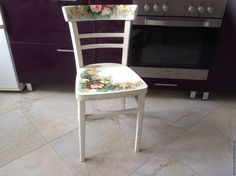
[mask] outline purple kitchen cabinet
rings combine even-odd
[[[236,52],[235,48],[236,44],[236,1],[234,0],[228,0],[228,4],[224,20],[217,53],[216,57],[215,62],[211,69],[208,81],[208,87],[209,91],[217,91],[224,92],[228,91],[232,92],[236,92],[236,78],[235,80],[236,74]]]
[[[121,63],[122,54],[122,50],[120,49],[95,49],[94,52],[95,62],[112,62]],[[94,31],[101,33],[112,32],[124,32],[124,22],[120,21],[100,21],[98,22],[92,22],[93,27]],[[115,38],[98,38],[91,42],[96,43],[122,43],[123,41],[123,39]]]
[[[71,45],[69,30],[68,25],[64,20],[61,8],[64,5],[80,4],[84,4],[91,3],[91,4],[98,3],[111,3],[110,1],[88,1],[68,2],[64,1],[42,0],[16,0],[12,1],[6,0],[0,0],[0,4],[1,3],[5,12],[5,15],[7,19],[7,28],[10,38],[10,42],[33,43],[40,43],[69,45]],[[89,22],[88,24],[85,23],[79,27],[82,32],[88,32],[93,29]],[[126,3],[131,1],[116,1],[112,2],[113,3]]]
[[[76,74],[74,57],[73,53],[69,52],[60,52],[61,46],[48,45],[34,44],[21,44],[15,43],[12,44],[13,56],[15,59],[16,68],[19,78],[19,82],[38,84],[74,84]],[[85,58],[90,58],[85,60],[85,64],[89,64],[93,62],[92,56],[91,52],[85,52],[84,54]],[[17,71],[20,70],[20,72]]]
[[[13,56],[15,60],[16,69],[19,77],[19,81],[24,83],[43,84],[73,84],[75,79],[75,66],[73,53],[57,52],[58,46],[43,45],[37,44],[21,44],[15,43],[10,46],[12,46]]]
[[[84,4],[94,4],[98,3],[107,4],[123,4],[132,3],[131,0],[108,1],[104,0],[100,1],[92,0],[82,0],[75,2],[58,1],[48,0],[16,0],[12,1],[6,0],[0,0],[0,2],[3,8],[7,24],[7,31],[8,31],[16,68],[20,82],[24,83],[43,84],[74,84],[75,78],[75,66],[73,53],[63,52],[58,52],[57,49],[72,49],[71,41],[68,24],[64,20],[61,8],[63,5]],[[85,64],[96,62],[120,62],[121,50],[108,49],[106,50],[88,50],[84,52]],[[100,23],[84,22],[79,24],[79,29],[81,33],[86,33],[96,31],[102,32],[107,31],[121,31],[123,28],[123,22],[113,22],[113,24],[108,24],[104,21],[99,22]],[[102,41],[98,39],[90,39],[81,43],[110,42],[104,40]]]
[[[4,11],[6,16],[7,28],[11,42],[24,43],[45,43],[50,44],[71,45],[71,43],[68,25],[65,21],[62,13],[61,6],[69,4],[65,2],[60,2],[49,0],[22,0],[6,1],[0,0],[0,1],[3,6]],[[87,24],[80,26],[82,32],[92,28]]]

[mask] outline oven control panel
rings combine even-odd
[[[174,16],[179,17],[177,16],[188,17],[197,17],[218,18],[223,18],[227,2],[227,0],[133,0],[133,3],[138,5],[138,15],[162,16]]]

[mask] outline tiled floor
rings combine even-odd
[[[236,95],[228,95],[212,94],[211,99],[203,102],[200,98],[193,100],[188,99],[188,92],[155,90],[149,91],[146,102],[142,143],[142,151],[137,154],[133,152],[136,117],[135,114],[91,120],[87,120],[86,153],[87,161],[83,163],[79,162],[77,111],[76,101],[73,87],[51,86],[38,86],[34,92],[13,93],[1,92],[0,97],[0,176],[124,176],[233,176],[233,148],[233,142],[236,138]],[[88,102],[86,111],[90,112],[117,109],[121,108],[121,103],[119,99],[96,102]],[[127,107],[135,107],[135,101],[131,98],[127,98]]]

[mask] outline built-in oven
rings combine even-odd
[[[223,17],[226,1],[224,0],[167,0],[134,0],[134,4],[138,4],[138,17],[134,22],[131,39],[130,62],[133,69],[141,76],[147,78],[185,79],[190,80],[207,80],[209,70],[215,56],[218,37]]]

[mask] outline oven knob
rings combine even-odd
[[[156,3],[153,7],[153,10],[157,12],[159,11],[159,7]]]
[[[205,8],[201,6],[198,7],[198,12],[200,13],[204,13],[205,12]]]
[[[214,13],[215,9],[211,6],[210,5],[207,9],[208,13],[210,14]]]
[[[168,12],[169,10],[169,8],[165,3],[162,8],[163,12]]]
[[[147,4],[145,4],[144,7],[144,11],[148,12],[149,10],[150,12],[150,6]]]
[[[195,13],[196,12],[196,8],[191,5],[190,5],[188,9],[189,13]]]

